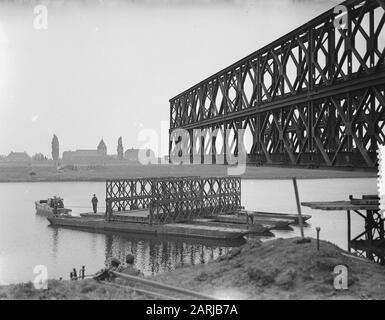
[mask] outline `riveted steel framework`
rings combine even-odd
[[[221,155],[237,154],[241,143],[245,145],[249,161],[261,163],[279,164],[284,163],[295,165],[312,164],[318,165],[375,167],[377,144],[385,144],[385,4],[385,0],[351,0],[341,3],[346,9],[347,22],[344,28],[335,27],[336,15],[332,9],[252,54],[194,86],[170,100],[170,136],[169,153],[171,159],[176,153],[181,140],[175,133],[175,129],[184,129],[187,133],[187,154],[192,158],[194,152],[202,153],[201,162],[209,156],[214,164]],[[210,135],[194,133],[194,129],[209,129],[220,134]],[[243,139],[238,138],[239,129],[246,130]],[[247,147],[245,142],[248,136],[252,141]]]
[[[365,257],[378,263],[385,264],[385,234],[384,223],[385,219],[379,210],[347,210],[348,220],[348,249],[350,253],[352,251],[359,256]],[[351,237],[351,212],[353,212],[363,219],[364,223],[364,231],[352,238]]]
[[[241,182],[240,178],[234,177],[210,177],[206,178],[194,177],[168,177],[166,178],[152,178],[117,180],[108,180],[106,183],[106,206],[109,213],[109,217],[113,219],[113,212],[141,209],[150,209],[149,223],[164,223],[191,219],[214,214],[227,213],[241,208]]]
[[[106,180],[106,204],[110,204],[105,206],[112,211],[124,211],[129,210],[144,209],[149,208],[150,203],[154,198],[154,178],[134,178],[136,179],[114,180]]]
[[[162,191],[162,197],[155,200],[151,209],[151,214],[154,222],[161,223],[165,223],[175,221],[187,221],[196,218],[208,216],[216,214],[221,214],[233,212],[241,208],[241,182],[240,178],[232,177],[216,178],[213,177],[209,178],[190,178],[177,181],[173,180],[164,180],[157,184]]]

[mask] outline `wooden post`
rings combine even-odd
[[[373,247],[373,233],[374,225],[373,214],[372,210],[366,210],[365,228],[366,230],[367,238],[367,242],[369,245],[369,249],[366,253],[367,258],[371,260],[375,260],[374,259],[373,251],[369,250]]]
[[[316,228],[317,234],[317,250],[318,252],[320,248],[319,241],[320,240],[319,236],[321,228],[319,227]]]
[[[152,227],[153,221],[153,215],[154,205],[154,201],[153,199],[150,203],[149,208],[149,223]]]
[[[107,213],[107,221],[109,222],[111,221],[112,213],[112,204],[110,199],[108,202],[107,200],[107,208],[108,206]]]
[[[348,243],[348,251],[350,254],[351,250],[351,243],[350,245],[351,239],[351,217],[350,210],[347,210],[347,222],[348,226],[347,227]]]
[[[299,223],[301,234],[301,238],[304,239],[303,221],[302,219],[301,206],[299,198],[297,183],[297,181],[295,177],[291,180],[293,180],[294,189],[295,193],[297,208],[299,219]]]

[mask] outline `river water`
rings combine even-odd
[[[66,207],[73,208],[73,215],[92,210],[90,200],[93,193],[97,194],[102,205],[105,192],[105,184],[100,182],[41,182],[37,183],[0,183],[0,284],[32,281],[35,276],[33,272],[36,265],[43,265],[47,267],[49,278],[68,278],[70,271],[74,268],[79,269],[83,264],[88,274],[93,273],[102,268],[107,257],[113,256],[123,259],[127,253],[133,253],[136,265],[147,275],[173,270],[177,266],[205,263],[229,251],[231,247],[241,245],[243,241],[232,243],[151,236],[104,234],[50,227],[46,218],[35,215],[34,201],[57,195],[64,198]],[[242,204],[249,210],[296,213],[296,205],[292,182],[288,180],[242,180]],[[301,201],[333,201],[347,199],[350,194],[357,196],[377,193],[376,179],[322,179],[318,180],[299,180],[298,184]],[[316,236],[315,227],[321,227],[321,238],[332,242],[345,249],[347,248],[346,212],[324,212],[303,208],[303,213],[311,214],[312,218],[305,229],[305,236]],[[274,231],[276,237],[289,237],[299,235],[298,227],[294,227],[292,231]],[[362,224],[358,217],[353,216],[353,234],[360,231]]]

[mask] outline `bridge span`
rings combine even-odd
[[[169,154],[171,158],[182,153],[191,161],[198,153],[198,162],[218,163],[227,160],[227,155],[237,155],[242,150],[247,151],[247,161],[262,164],[281,164],[327,166],[375,167],[378,144],[385,144],[385,0],[349,0],[342,3],[337,10],[333,8],[237,62],[170,99],[170,131]],[[181,149],[182,139],[186,145]]]

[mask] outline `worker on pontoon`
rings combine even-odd
[[[94,194],[91,201],[92,201],[93,210],[96,215],[97,212],[97,206],[98,200],[95,194]]]

